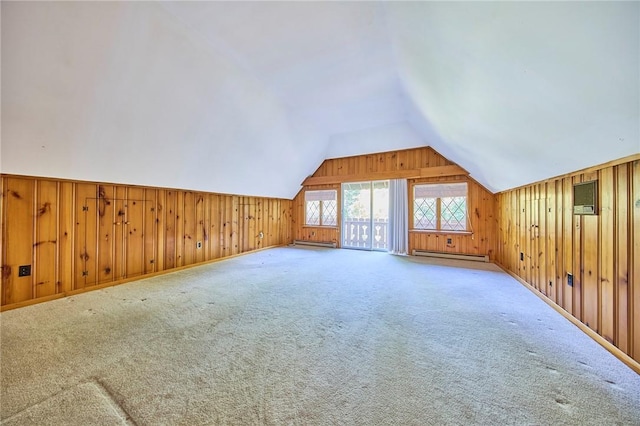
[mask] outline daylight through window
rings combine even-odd
[[[305,225],[314,226],[337,226],[337,190],[319,190],[315,191],[305,191]]]
[[[414,207],[413,210],[413,228],[425,230],[467,231],[467,182],[464,183],[424,184],[415,185],[413,192]]]

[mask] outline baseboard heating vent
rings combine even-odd
[[[336,248],[337,244],[334,242],[326,241],[328,242],[316,241],[298,240],[294,240],[292,245],[297,245],[314,246],[321,247]]]
[[[439,252],[420,250],[413,250],[412,253],[415,256],[422,256],[429,257],[450,259],[475,261],[482,262],[489,262],[489,255],[473,255],[467,254],[449,253]]]

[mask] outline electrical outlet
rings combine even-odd
[[[524,253],[522,252],[520,252],[520,260],[523,261],[524,261]]]
[[[201,249],[202,247],[202,243],[201,241],[197,241],[196,247],[198,248],[196,249]]]
[[[567,275],[567,282],[568,286],[573,287],[573,275],[569,273]]]
[[[19,266],[18,273],[18,277],[23,277],[32,275],[31,274],[31,265],[21,265],[23,266]]]
[[[451,238],[447,238],[447,244],[451,244],[452,243],[452,239]]]

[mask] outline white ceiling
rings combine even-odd
[[[429,145],[471,172],[476,179],[495,192],[640,152],[640,2],[282,2],[30,3],[2,1],[2,127],[1,164],[2,172],[164,186],[253,195],[293,198],[304,179],[326,158]]]

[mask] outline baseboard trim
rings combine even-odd
[[[280,244],[252,250],[240,253],[183,266],[173,268],[161,271],[140,275],[119,280],[90,286],[85,288],[68,291],[53,295],[28,300],[21,302],[0,306],[0,312],[2,312],[29,306],[80,294],[92,291],[129,283],[140,280],[159,276],[213,263],[214,263],[273,248],[286,246],[288,244]]]
[[[493,262],[504,271],[511,276],[550,306],[586,334],[611,353],[622,362],[635,372],[640,375],[640,363],[633,359],[627,354],[573,316],[549,298],[537,290],[530,284],[498,262]]]

